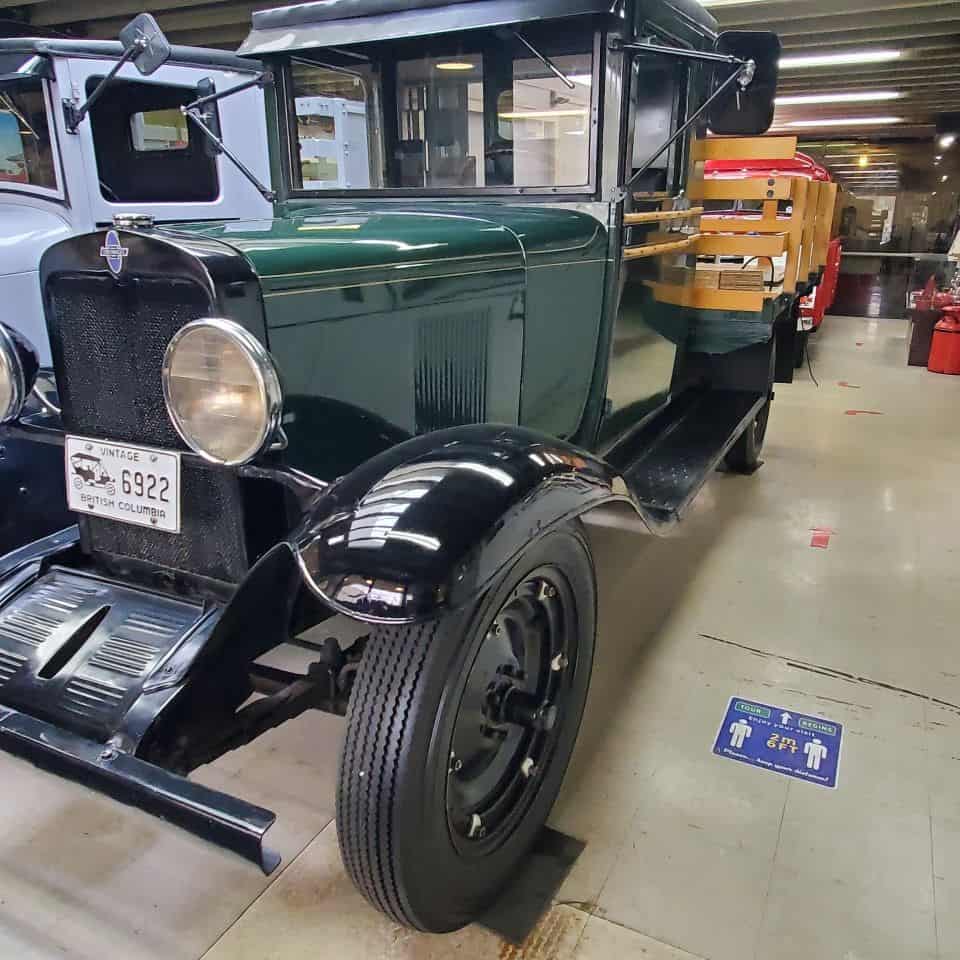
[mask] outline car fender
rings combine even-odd
[[[450,428],[407,440],[370,459],[321,494],[290,539],[307,585],[333,610],[366,622],[404,623],[427,618],[476,598],[523,549],[560,523],[610,501],[633,502],[622,479],[608,463],[568,443],[519,427],[481,424]]]

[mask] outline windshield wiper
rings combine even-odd
[[[180,108],[183,115],[189,118],[204,134],[219,152],[223,153],[268,202],[274,202],[277,196],[275,191],[264,185],[250,169],[234,154],[208,125],[211,121],[212,113],[207,109],[220,100],[256,86],[262,87],[273,82],[273,77],[271,71],[264,71],[251,79],[222,92],[202,96]]]
[[[7,93],[0,93],[0,100],[6,107],[9,112],[15,116],[18,120],[36,140],[40,140],[39,136],[25,117],[17,108]]]
[[[571,90],[576,89],[576,84],[549,58],[541,52],[518,31],[512,29],[511,33],[545,66]]]

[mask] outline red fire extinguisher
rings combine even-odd
[[[935,325],[928,363],[928,370],[937,373],[960,375],[960,306],[947,306],[943,308],[944,317]]]

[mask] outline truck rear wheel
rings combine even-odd
[[[592,562],[581,526],[575,523],[553,531],[527,549],[475,605],[418,624],[376,627],[368,640],[351,697],[338,781],[337,822],[341,852],[348,874],[372,904],[398,922],[427,931],[446,932],[468,924],[493,902],[537,837],[557,796],[576,738],[586,699],[594,650],[596,591]]]
[[[725,461],[729,469],[739,473],[750,474],[756,471],[762,463],[760,458],[768,423],[772,399],[768,399],[752,422],[740,436],[726,455]]]

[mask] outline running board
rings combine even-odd
[[[0,747],[37,765],[107,794],[120,801],[152,813],[206,840],[227,848],[258,865],[269,875],[281,861],[279,855],[262,847],[264,835],[276,819],[273,812],[194,782],[130,755],[79,736],[54,725],[14,710],[0,707]]]
[[[756,392],[711,390],[689,392],[677,398],[637,431],[610,451],[606,458],[620,473],[640,507],[645,519],[655,528],[667,527],[679,519],[717,466],[742,433],[753,421],[769,396]]]

